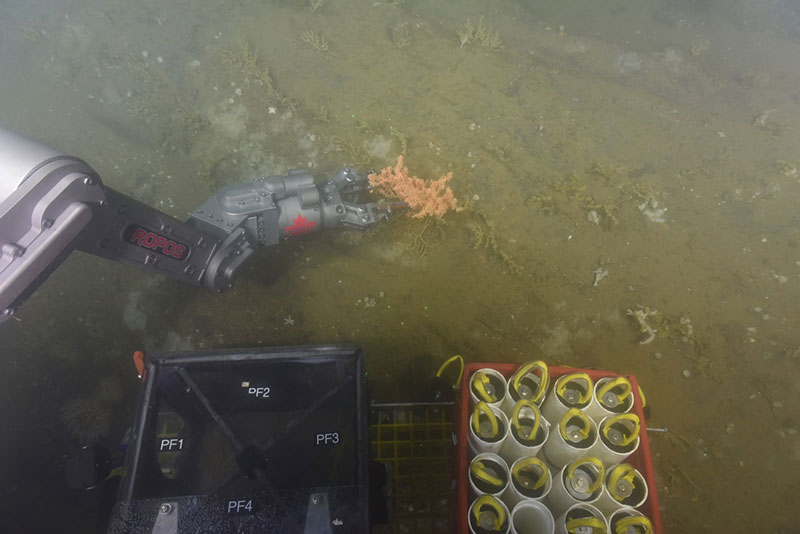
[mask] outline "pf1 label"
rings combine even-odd
[[[159,445],[159,451],[162,452],[181,451],[183,447],[184,443],[184,438],[161,438]]]

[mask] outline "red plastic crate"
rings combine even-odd
[[[508,379],[519,366],[518,364],[486,363],[471,363],[466,365],[462,379],[458,412],[458,440],[456,458],[457,482],[456,515],[455,521],[457,533],[467,534],[469,530],[467,523],[469,485],[467,480],[468,460],[468,444],[467,433],[470,407],[469,380],[474,372],[483,368],[495,369]],[[638,383],[633,375],[626,375],[633,387],[634,403],[631,411],[641,419],[640,444],[636,452],[626,460],[643,474],[648,486],[648,500],[638,509],[650,519],[655,534],[663,534],[661,519],[650,446],[639,392]],[[562,375],[574,372],[582,372],[588,374],[595,382],[600,378],[621,376],[613,372],[561,367],[549,367],[551,384]]]

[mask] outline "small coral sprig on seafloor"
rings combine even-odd
[[[380,193],[407,203],[412,212],[412,217],[419,218],[430,216],[442,217],[446,213],[451,210],[459,211],[464,208],[458,207],[456,199],[451,188],[446,183],[452,179],[452,173],[447,173],[436,180],[426,181],[415,176],[410,176],[408,170],[405,166],[401,155],[394,167],[390,166],[368,176],[370,185]]]

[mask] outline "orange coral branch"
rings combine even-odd
[[[426,181],[415,176],[410,176],[408,170],[405,166],[401,155],[394,167],[390,166],[383,169],[378,173],[370,174],[368,178],[370,185],[382,194],[406,202],[412,211],[412,217],[419,218],[432,215],[437,217],[441,217],[450,210],[459,211],[463,208],[457,207],[457,202],[452,190],[446,183],[452,178],[452,173],[447,173],[436,180]]]

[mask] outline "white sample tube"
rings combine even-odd
[[[482,401],[475,405],[470,420],[468,436],[468,442],[473,453],[478,454],[485,452],[499,453],[508,434],[508,419],[499,407],[493,407]]]
[[[479,496],[487,494],[499,497],[505,492],[509,484],[510,477],[508,465],[500,456],[492,453],[482,453],[475,456],[470,463],[468,470],[468,477],[471,488],[475,496]]]
[[[578,409],[572,408],[566,412],[557,425],[550,432],[548,438],[543,447],[545,457],[552,466],[559,469],[575,459],[589,455],[598,438],[596,425],[588,416]]]
[[[555,520],[555,534],[585,533],[603,533],[608,532],[612,534],[608,529],[608,523],[603,513],[594,506],[587,504],[576,504],[571,507]]]
[[[598,500],[602,492],[605,472],[602,462],[597,458],[586,457],[574,461],[563,468],[554,478],[552,488],[546,500],[549,507],[554,516],[559,516],[575,504],[591,504]]]
[[[643,514],[635,509],[626,507],[616,511],[609,516],[609,534],[615,534],[619,532],[626,534],[653,534],[653,528],[649,519]]]
[[[623,507],[637,508],[646,502],[648,495],[648,489],[646,481],[643,475],[629,464],[624,463],[614,466],[607,470],[602,493],[599,499],[593,504],[608,517],[615,511]]]
[[[473,404],[482,401],[487,403],[491,406],[501,407],[507,395],[507,382],[504,376],[496,370],[489,368],[482,368],[473,373],[469,380],[470,397]]]
[[[513,509],[515,505],[524,500],[542,500],[546,498],[552,487],[552,476],[545,462],[537,457],[524,457],[516,460],[511,466],[509,484],[502,498],[509,508]]]
[[[507,395],[502,407],[505,413],[510,416],[517,402],[521,400],[529,400],[533,402],[538,406],[541,406],[545,398],[549,383],[549,370],[547,365],[541,361],[533,361],[522,365],[508,380],[507,385]]]
[[[624,377],[607,377],[599,380],[595,383],[594,390],[590,404],[585,410],[588,415],[597,422],[608,416],[629,412],[632,408],[634,399],[632,392],[632,386],[629,380]]]
[[[640,441],[640,418],[634,413],[625,413],[604,418],[598,425],[598,434],[599,438],[590,451],[590,455],[601,459],[607,467],[621,463],[638,449]]]
[[[531,400],[523,399],[517,403],[510,417],[509,424],[509,434],[501,449],[500,454],[508,463],[512,463],[517,459],[524,456],[536,456],[543,446],[549,436],[549,425],[541,416],[538,406]]]
[[[555,425],[570,408],[584,409],[591,404],[594,384],[587,373],[570,373],[559,377],[554,384],[553,390],[545,399],[542,405],[542,414],[551,425]]]
[[[505,534],[509,532],[510,518],[510,514],[508,509],[504,503],[495,497],[490,495],[484,495],[473,501],[468,511],[468,523],[471,534]]]
[[[511,523],[510,532],[513,534],[554,534],[554,519],[551,512],[542,502],[531,500],[524,500],[516,505],[511,512]]]

